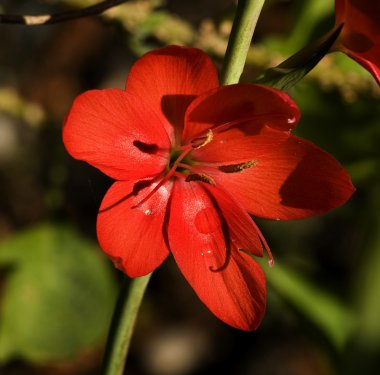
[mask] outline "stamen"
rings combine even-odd
[[[206,136],[195,138],[191,141],[192,146],[194,149],[198,149],[202,147],[203,147],[212,141],[213,137],[213,133],[211,129],[208,129]]]
[[[216,184],[214,180],[210,177],[204,174],[195,173],[187,176],[185,181],[187,182],[194,181],[201,181],[209,184],[213,186],[217,185]]]
[[[271,113],[260,113],[262,114],[257,114],[249,116],[235,120],[219,124],[215,124],[212,128],[207,130],[209,131],[213,130],[215,132],[227,131],[230,128],[237,125],[251,121],[265,119],[265,123],[270,123],[273,121],[281,121],[285,122],[290,125],[294,124],[296,121],[296,117],[289,118],[288,114],[282,113],[277,114]],[[201,134],[205,130],[202,130]],[[291,126],[289,129],[290,130]]]
[[[180,162],[194,149],[198,149],[205,146],[212,141],[213,137],[213,133],[211,129],[208,129],[206,136],[201,137],[193,139],[188,145],[181,146],[176,149],[178,151],[183,151],[176,160],[169,171],[153,189],[137,204],[131,207],[134,208],[140,207],[144,203],[164,184],[174,175],[177,175],[176,170],[179,165],[184,168],[191,169],[192,168]],[[207,176],[195,174],[187,176],[194,176],[189,179],[185,181],[199,180],[215,185],[215,183],[213,179]],[[142,145],[138,144],[140,147]]]
[[[227,165],[223,165],[218,167],[219,170],[225,173],[232,173],[241,172],[254,166],[257,165],[258,161],[256,160],[251,160],[251,161],[235,164]]]

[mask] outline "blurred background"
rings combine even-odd
[[[208,52],[220,69],[236,5],[233,0],[131,0],[99,16],[47,26],[0,25],[0,375],[97,374],[115,300],[123,277],[103,255],[96,242],[95,224],[98,207],[112,181],[93,168],[68,156],[61,142],[62,122],[75,97],[86,89],[123,87],[130,66],[143,52],[169,44],[196,46]],[[200,375],[219,372],[246,375],[293,375],[378,374],[380,366],[380,107],[380,91],[372,77],[343,54],[328,55],[290,94],[301,108],[302,116],[297,133],[333,154],[348,170],[357,189],[352,199],[342,207],[326,215],[301,221],[287,222],[257,221],[271,247],[276,263],[272,270],[263,262],[268,281],[267,313],[257,332],[248,333],[237,331],[220,322],[201,304],[170,258],[154,273],[141,309],[126,370],[129,375]],[[334,23],[333,0],[267,0],[254,39],[242,81],[251,82],[267,68],[276,65],[305,45],[330,30]],[[25,14],[55,13],[94,4],[94,0],[0,0],[0,13]]]

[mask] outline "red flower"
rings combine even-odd
[[[131,69],[125,91],[113,89],[86,92],[76,99],[66,120],[63,132],[64,145],[73,157],[88,162],[116,180],[105,196],[98,215],[97,230],[100,245],[118,267],[131,277],[137,277],[154,271],[171,251],[180,269],[199,297],[218,318],[235,327],[245,330],[255,329],[261,321],[265,307],[265,276],[251,255],[262,256],[264,246],[270,255],[266,242],[247,212],[256,216],[274,219],[291,219],[302,218],[328,211],[344,203],[354,191],[347,173],[335,159],[309,142],[289,134],[299,118],[299,110],[290,98],[280,91],[260,86],[245,84],[218,87],[217,72],[210,59],[200,50],[172,46],[145,54]]]
[[[342,51],[355,60],[370,72],[380,85],[380,1],[376,0],[335,0],[335,5],[336,25],[344,24],[343,28],[337,43],[336,48]]]

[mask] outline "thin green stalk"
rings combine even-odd
[[[130,283],[125,279],[116,305],[109,334],[103,361],[102,370],[101,375],[122,375],[124,370],[125,363],[138,312],[148,283],[152,274],[141,277],[132,279]]]
[[[221,84],[224,85],[238,83],[243,70],[247,55],[255,28],[265,0],[239,0],[227,49],[221,74]]]

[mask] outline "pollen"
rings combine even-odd
[[[213,186],[217,185],[216,184],[214,180],[210,177],[204,174],[200,174],[197,173],[193,174],[189,174],[186,178],[186,182],[195,181],[199,181],[207,183]]]
[[[247,162],[242,163],[227,165],[219,166],[218,169],[223,172],[226,173],[234,173],[241,172],[254,166],[258,164],[258,161],[256,160],[252,160]]]
[[[198,149],[203,147],[209,143],[213,140],[213,133],[211,129],[208,129],[206,136],[193,139],[191,143],[192,143],[192,147],[195,149]]]

